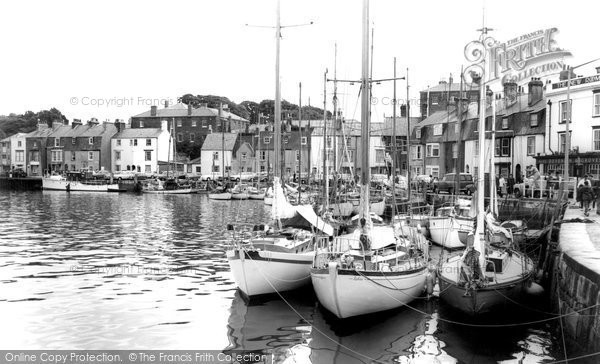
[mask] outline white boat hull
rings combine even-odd
[[[249,194],[247,193],[232,193],[231,195],[231,199],[241,200],[245,200],[249,198]]]
[[[265,196],[265,194],[264,193],[254,194],[250,193],[249,195],[249,199],[254,200],[264,200]]]
[[[196,193],[191,189],[193,188],[186,188],[188,189],[184,189],[164,190],[165,189],[159,190],[142,190],[143,193],[152,194],[187,194]]]
[[[107,192],[110,190],[118,190],[119,188],[118,184],[89,184],[83,183],[79,181],[73,181],[63,180],[48,178],[42,178],[42,188],[45,190],[80,191],[99,192]]]
[[[247,251],[236,249],[229,249],[226,253],[230,268],[239,289],[248,297],[279,292],[287,291],[299,288],[310,283],[310,270],[313,258],[314,252],[294,253],[267,251]]]
[[[436,244],[448,249],[455,249],[464,248],[465,244],[460,240],[459,231],[460,227],[458,223],[456,223],[455,219],[451,217],[429,217],[429,232],[432,241]]]
[[[273,197],[266,197],[265,195],[264,199],[264,203],[265,205],[269,205],[269,206],[273,204]]]
[[[232,196],[231,197],[231,193],[227,192],[225,193],[211,193],[208,195],[209,199],[218,200],[230,200]]]
[[[334,314],[339,318],[345,318],[393,309],[404,305],[416,298],[424,291],[426,276],[428,271],[427,267],[423,266],[413,271],[399,272],[377,272],[361,271],[337,268],[337,263],[330,263],[328,269],[311,269],[311,278],[314,289],[319,301],[326,309]]]

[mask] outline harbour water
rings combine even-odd
[[[417,300],[407,307],[378,315],[342,322],[337,321],[321,309],[310,289],[247,303],[237,293],[224,254],[227,244],[225,229],[228,222],[268,223],[270,209],[260,201],[213,201],[202,195],[157,195],[70,193],[58,191],[25,192],[0,190],[0,349],[196,349],[239,350],[267,354],[278,362],[312,363],[427,362],[551,362],[563,359],[560,339],[554,336],[553,321],[534,313],[508,318],[500,324],[484,326],[466,321],[444,307],[436,298]],[[529,321],[538,323],[510,325]]]

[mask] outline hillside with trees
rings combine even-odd
[[[57,108],[52,108],[49,110],[43,110],[36,113],[29,111],[23,114],[16,114],[12,113],[7,116],[0,116],[0,138],[4,133],[4,138],[18,133],[27,133],[36,130],[38,122],[43,122],[50,126],[51,126],[53,121],[58,120],[65,123],[67,119]]]

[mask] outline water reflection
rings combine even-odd
[[[0,349],[193,349],[241,350],[272,355],[276,362],[348,363],[393,362],[481,362],[521,360],[537,362],[552,359],[552,339],[547,326],[524,327],[501,330],[474,329],[448,323],[444,320],[454,318],[437,300],[417,300],[408,307],[381,314],[340,322],[320,308],[311,290],[285,294],[285,301],[275,296],[247,305],[237,293],[224,254],[226,243],[224,235],[226,224],[232,221],[255,223],[268,222],[270,209],[260,201],[212,201],[201,195],[154,195],[67,193],[60,191],[31,193],[0,191],[0,277]]]

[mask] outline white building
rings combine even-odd
[[[4,170],[11,170],[19,168],[25,171],[26,169],[26,133],[17,133],[0,141],[0,162]]]
[[[164,162],[173,161],[173,145],[170,139],[170,134],[167,129],[167,121],[163,119],[161,128],[125,128],[114,135],[111,141],[112,161],[111,165],[112,172],[129,171],[148,173],[158,173],[159,169],[158,165],[159,161]]]
[[[569,128],[571,136],[570,149],[570,176],[590,174],[600,177],[600,66],[595,74],[583,77],[572,74],[569,99],[571,100],[571,115]],[[566,127],[566,121],[568,117],[567,98],[567,74],[565,70],[561,76],[561,81],[547,85],[547,127],[546,131],[547,139],[545,151],[548,156],[543,158],[538,158],[539,163],[544,165],[544,173],[552,170],[563,171],[564,160]]]
[[[238,133],[213,133],[207,135],[202,146],[201,153],[201,171],[202,175],[211,175],[213,179],[221,176],[230,174],[235,151],[238,140]]]

